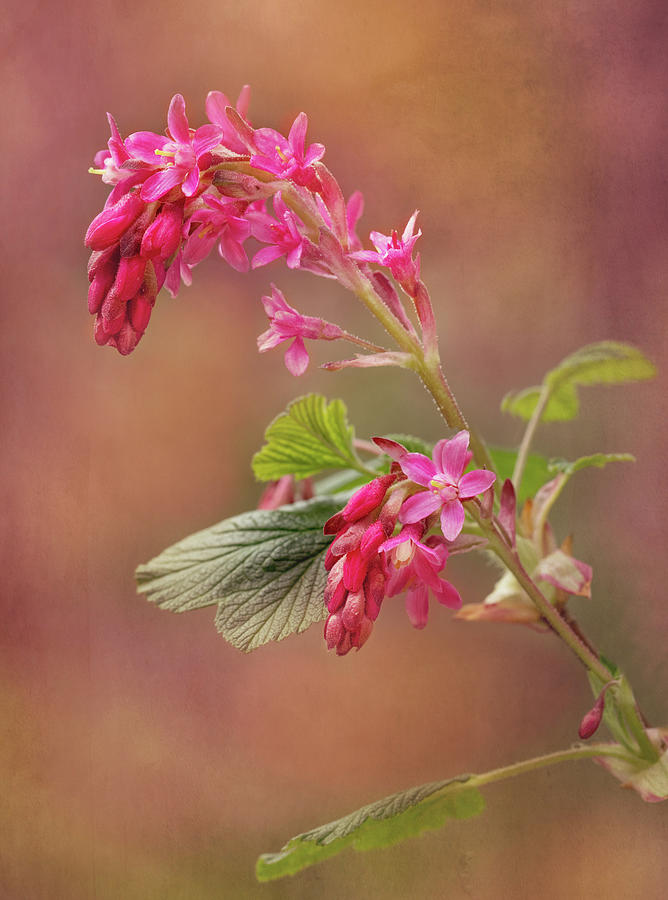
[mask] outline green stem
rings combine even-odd
[[[603,756],[610,756],[627,761],[633,761],[635,759],[619,745],[601,744],[593,744],[579,746],[533,758],[496,769],[481,775],[474,775],[466,784],[476,787],[480,787],[511,778],[544,768],[566,762]]]
[[[531,444],[536,430],[551,394],[551,387],[547,384],[543,384],[535,409],[527,425],[519,448],[513,472],[512,479],[513,484],[517,493],[519,493],[519,488],[528,456]]]

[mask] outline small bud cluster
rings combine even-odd
[[[358,490],[350,499],[342,511],[331,518],[325,525],[325,533],[337,535],[328,550],[325,566],[329,573],[325,590],[325,604],[330,614],[325,624],[324,635],[329,649],[336,648],[337,655],[345,655],[354,647],[358,649],[368,640],[385,596],[387,579],[385,561],[378,548],[390,537],[394,529],[404,494],[400,489],[387,494],[388,490],[397,480],[397,474],[390,474],[375,479]]]

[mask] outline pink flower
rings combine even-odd
[[[448,582],[439,577],[447,562],[448,554],[444,539],[436,536],[428,538],[425,543],[420,540],[423,530],[422,525],[410,524],[404,527],[399,534],[381,543],[379,549],[386,554],[389,561],[388,569],[391,573],[387,581],[386,594],[391,597],[406,590],[406,610],[412,625],[419,629],[424,628],[427,623],[430,591],[441,604],[453,609],[459,609],[463,602],[457,590]]]
[[[400,239],[395,229],[390,235],[385,235],[375,231],[371,232],[370,237],[377,251],[357,251],[350,254],[352,258],[368,262],[376,263],[388,267],[394,277],[410,294],[414,293],[420,270],[419,255],[414,261],[412,255],[414,246],[421,234],[421,230],[414,234],[414,227],[418,213],[417,209],[408,222]]]
[[[251,236],[250,223],[240,214],[244,209],[246,204],[206,195],[202,198],[207,207],[196,211],[191,218],[191,222],[200,224],[189,237],[188,246],[191,265],[205,258],[218,240],[219,254],[238,272],[248,272],[249,262],[243,243]]]
[[[278,222],[265,210],[250,210],[247,214],[247,218],[250,222],[253,237],[269,245],[259,251],[252,260],[252,268],[256,268],[267,264],[285,255],[288,268],[299,268],[305,239],[300,230],[301,223],[296,214],[289,210],[278,191],[273,199],[274,208],[278,218]]]
[[[176,94],[169,105],[168,119],[169,138],[148,131],[135,133],[126,138],[125,147],[134,158],[155,166],[160,156],[173,159],[144,181],[141,191],[142,200],[149,201],[158,200],[175,187],[180,186],[184,195],[191,198],[198,190],[200,179],[200,162],[205,168],[206,157],[212,149],[220,143],[223,133],[219,126],[212,124],[203,126],[194,131],[190,130],[185,111],[185,101],[182,95]]]
[[[445,538],[451,542],[462,532],[465,516],[462,500],[469,500],[485,491],[494,483],[496,476],[491,472],[479,469],[463,474],[464,470],[472,457],[472,453],[468,451],[469,433],[464,430],[451,439],[438,441],[433,452],[433,461],[421,453],[407,453],[399,458],[399,465],[410,480],[429,489],[413,495],[404,502],[398,519],[405,524],[415,523],[440,510],[441,529]]]
[[[320,186],[312,165],[323,157],[325,150],[323,144],[313,143],[305,151],[305,140],[308,123],[307,115],[302,112],[296,118],[291,128],[287,139],[277,131],[269,128],[259,129],[253,133],[258,152],[251,155],[250,162],[252,166],[269,172],[282,179],[291,180],[296,184],[315,190]]]
[[[276,347],[287,340],[294,339],[285,354],[285,364],[292,375],[299,376],[305,372],[309,361],[309,356],[304,343],[304,339],[336,340],[344,334],[339,327],[316,317],[304,316],[288,304],[280,290],[272,284],[272,295],[263,297],[262,302],[270,322],[270,328],[257,338],[259,352],[265,352]]]

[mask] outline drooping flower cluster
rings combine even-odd
[[[463,603],[456,589],[441,577],[449,555],[461,534],[465,514],[462,502],[488,490],[494,482],[494,474],[483,469],[461,474],[471,458],[468,448],[469,433],[463,430],[452,439],[440,441],[435,448],[433,461],[421,453],[410,453],[400,443],[382,438],[374,439],[377,445],[394,460],[390,474],[378,477],[354,493],[344,508],[325,524],[325,534],[336,534],[328,552],[325,565],[329,572],[325,593],[325,603],[329,613],[324,632],[328,647],[343,656],[353,648],[360,648],[369,637],[384,598],[404,593],[407,613],[414,627],[423,628],[427,623],[430,593],[440,604],[458,610]],[[427,534],[440,524],[441,534]],[[429,491],[414,490],[428,485]]]
[[[288,267],[336,279],[349,288],[369,281],[378,298],[407,331],[416,334],[387,278],[371,271],[369,262],[384,266],[408,293],[419,291],[419,260],[413,260],[415,214],[400,238],[371,233],[378,252],[364,251],[355,229],[363,208],[363,197],[356,191],[346,204],[341,188],[322,161],[325,149],[321,144],[306,145],[307,116],[300,112],[286,137],[271,127],[253,128],[248,121],[249,88],[245,86],[234,108],[223,93],[212,91],[206,99],[207,124],[191,129],[182,95],[176,94],[169,105],[166,134],[140,130],[123,139],[111,114],[108,148],[95,155],[95,170],[112,189],[102,212],[91,223],[84,242],[92,251],[89,266],[89,310],[95,317],[95,339],[99,344],[112,346],[125,356],[135,348],[147,326],[159,291],[164,286],[175,297],[182,282],[191,284],[193,268],[216,248],[231,267],[241,272],[284,258]],[[282,308],[269,311],[273,333],[261,336],[260,349],[265,350],[290,337],[295,339],[285,359],[291,373],[300,375],[308,363],[303,338],[332,340],[334,326],[315,328],[316,318],[303,317],[301,332],[284,334],[292,309],[282,297]],[[397,364],[398,358],[380,354],[368,364]],[[261,244],[250,260],[245,244],[251,239]],[[281,293],[274,289],[272,305]]]

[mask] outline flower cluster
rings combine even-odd
[[[234,108],[222,92],[210,92],[205,103],[209,123],[191,129],[182,95],[176,94],[169,105],[166,134],[140,130],[123,139],[112,116],[108,116],[111,132],[107,148],[96,154],[94,171],[112,188],[103,210],[91,223],[84,241],[92,252],[89,267],[89,310],[95,317],[95,339],[99,344],[112,346],[125,356],[134,349],[146,329],[159,291],[164,286],[175,297],[182,282],[191,284],[193,268],[215,248],[231,267],[241,272],[284,258],[288,267],[338,279],[345,287],[369,283],[405,329],[414,331],[386,278],[375,280],[369,262],[384,266],[407,292],[419,292],[419,260],[413,260],[415,213],[401,237],[370,234],[378,252],[364,251],[355,227],[363,209],[363,197],[356,191],[346,204],[340,185],[322,162],[325,149],[321,144],[306,145],[307,116],[300,112],[286,137],[271,127],[252,128],[247,117],[250,90],[245,86]],[[332,340],[337,326],[317,327],[318,320],[304,316],[295,332],[294,311],[275,288],[267,310],[272,322],[271,332],[260,337],[260,350],[268,349],[292,336],[295,340],[285,358],[291,373],[302,374],[308,362],[303,338]],[[250,260],[245,244],[251,239],[260,244]],[[379,361],[384,364],[397,362],[387,357]]]
[[[468,431],[461,431],[453,439],[437,442],[432,460],[420,453],[410,453],[400,443],[382,438],[374,439],[377,445],[395,460],[390,473],[376,478],[355,492],[344,508],[325,524],[325,533],[336,535],[328,551],[325,565],[329,573],[325,591],[325,603],[329,613],[324,632],[328,647],[342,656],[354,647],[359,649],[369,637],[384,598],[405,593],[407,614],[414,627],[423,628],[427,623],[430,593],[441,604],[457,610],[463,603],[456,589],[441,577],[451,549],[455,547],[462,530],[465,514],[462,502],[488,490],[495,480],[494,474],[483,469],[462,474],[471,459]],[[441,534],[427,534],[440,524]]]

